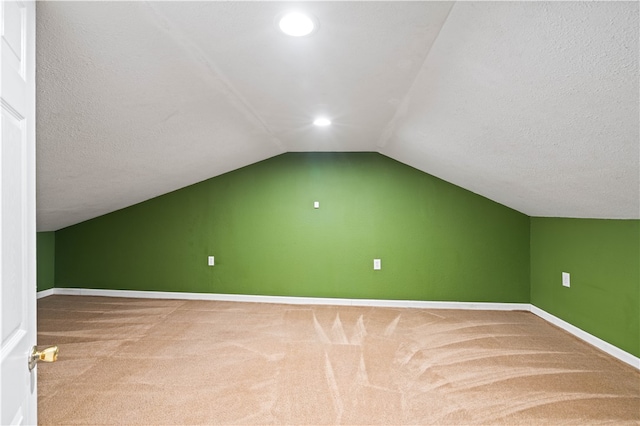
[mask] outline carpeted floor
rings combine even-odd
[[[456,424],[640,424],[640,372],[526,312],[431,310],[328,306],[306,306],[196,301],[129,299],[71,296],[51,296],[38,301],[38,345],[58,344],[61,350],[58,363],[38,365],[40,424]]]

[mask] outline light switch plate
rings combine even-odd
[[[373,264],[374,271],[375,270],[381,270],[381,259],[374,259]]]
[[[208,266],[214,266],[215,264],[214,256],[208,256]]]
[[[570,287],[570,273],[564,272],[562,272],[562,285],[565,287]]]
[[[317,209],[319,208],[319,201],[314,201],[314,208]]]

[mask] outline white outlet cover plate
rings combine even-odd
[[[208,256],[208,265],[210,266],[214,266],[215,264],[214,256]]]
[[[318,209],[319,207],[319,203],[318,201],[314,201],[314,208]]]
[[[565,287],[570,287],[570,274],[566,272],[562,272],[562,285]]]
[[[373,264],[374,270],[380,270],[381,268],[381,259],[374,259]]]

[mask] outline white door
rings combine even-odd
[[[37,424],[37,402],[36,369],[29,371],[28,359],[36,340],[35,219],[35,3],[31,1],[0,0],[0,31],[1,35],[0,132],[0,304],[0,424]]]

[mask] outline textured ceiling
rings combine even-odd
[[[376,151],[532,216],[640,218],[640,177],[638,51],[638,3],[410,2],[98,2],[37,2],[37,176],[38,230],[56,230],[288,151]],[[315,15],[321,28],[311,36],[293,39],[278,32],[274,20],[279,13],[297,7]],[[334,124],[326,129],[310,125],[319,113],[330,117]]]

